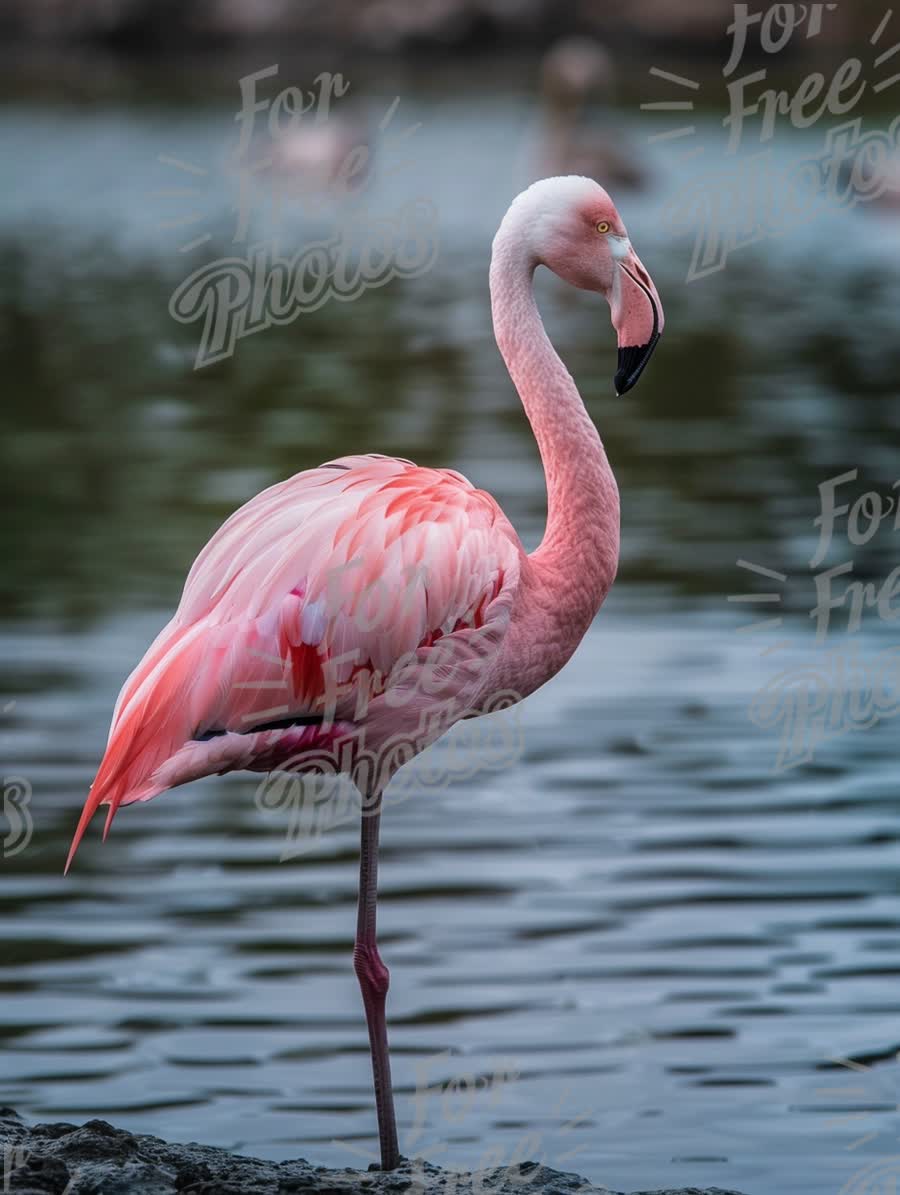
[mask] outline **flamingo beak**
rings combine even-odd
[[[618,335],[618,366],[614,381],[617,395],[623,395],[637,383],[658,342],[664,326],[664,316],[660,299],[652,280],[635,253],[628,238],[610,236],[609,241],[616,266],[612,293],[610,299],[613,323]]]

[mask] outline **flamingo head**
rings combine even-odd
[[[664,328],[664,315],[657,289],[633,248],[622,219],[608,193],[593,180],[573,176],[542,180],[520,196],[534,262],[543,265],[577,288],[603,293],[609,302],[613,324],[618,336],[618,366],[615,378],[616,393],[622,395],[635,385],[649,360]]]

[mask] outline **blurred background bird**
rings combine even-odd
[[[604,179],[611,188],[640,189],[647,185],[651,176],[650,168],[641,158],[636,146],[620,131],[612,103],[616,93],[616,60],[603,44],[592,38],[580,36],[561,39],[544,55],[540,65],[540,85],[541,107],[535,168],[539,174],[554,175],[575,174]]]

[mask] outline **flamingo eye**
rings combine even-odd
[[[596,225],[596,229],[599,233],[604,234],[608,233],[610,230],[610,223],[606,221],[601,221]]]

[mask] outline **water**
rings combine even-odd
[[[384,815],[380,934],[392,977],[389,1008],[402,1149],[466,1167],[534,1157],[624,1190],[677,1183],[830,1195],[866,1166],[897,1153],[900,929],[894,722],[828,738],[806,762],[778,771],[779,732],[750,720],[757,694],[782,670],[837,649],[867,660],[894,644],[891,623],[870,610],[852,637],[841,609],[816,656],[811,619],[820,482],[858,467],[847,493],[889,492],[897,476],[896,227],[867,209],[841,214],[737,255],[722,274],[685,286],[690,246],[665,234],[664,195],[687,171],[660,152],[658,189],[620,205],[666,303],[668,332],[638,390],[619,402],[610,397],[615,354],[602,301],[541,279],[544,316],[604,435],[624,497],[620,580],[596,624],[567,670],[518,710],[516,758],[440,788],[418,781]],[[44,1120],[104,1116],[128,1128],[265,1156],[345,1165],[374,1159],[374,1122],[365,1031],[350,953],[354,925],[357,825],[344,823],[284,862],[288,817],[255,807],[255,777],[210,779],[122,813],[105,848],[93,830],[68,878],[60,870],[122,679],[168,615],[193,555],[230,510],[265,484],[350,450],[385,451],[459,469],[494,492],[531,546],[541,535],[543,488],[534,446],[492,342],[485,284],[490,237],[522,168],[530,119],[522,74],[468,85],[445,75],[384,81],[372,108],[401,90],[407,119],[423,121],[415,185],[440,206],[442,251],[434,270],[242,341],[233,360],[193,373],[196,329],[175,326],[165,307],[185,269],[152,188],[171,184],[157,154],[210,164],[228,136],[233,100],[161,102],[156,89],[65,110],[52,93],[8,105],[0,121],[0,158],[16,186],[0,187],[0,353],[6,385],[0,463],[9,518],[2,523],[3,774],[29,783],[35,834],[27,849],[3,859],[0,1100]],[[856,578],[880,584],[897,562],[890,521],[861,548],[839,527],[827,564],[853,559]],[[41,145],[41,171],[32,179],[14,166],[30,145]],[[747,591],[779,592],[778,607],[727,602]],[[783,627],[741,634],[743,624],[782,613]],[[737,567],[740,559],[786,575],[783,584]],[[230,198],[219,189],[218,233],[224,235]],[[399,176],[381,194],[405,194]]]

